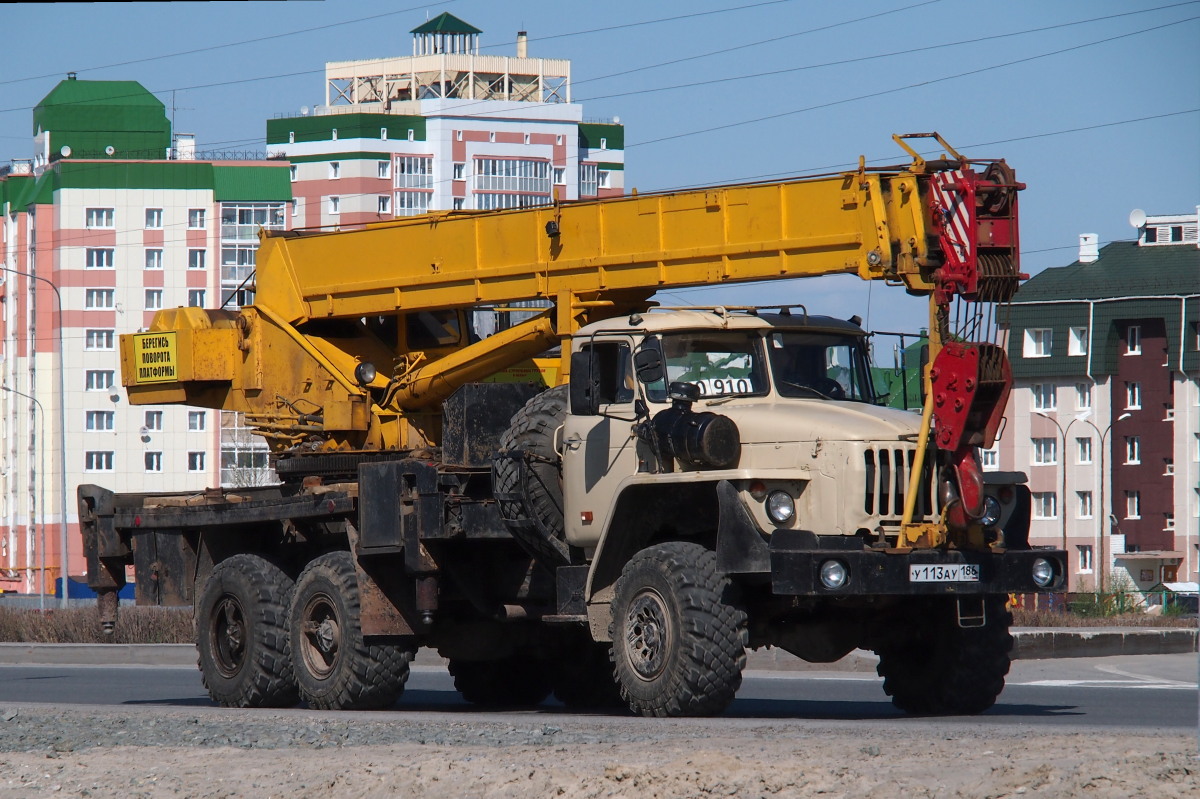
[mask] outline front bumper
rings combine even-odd
[[[833,597],[845,596],[916,595],[987,595],[1017,593],[1049,593],[1064,590],[1066,558],[1063,550],[1041,549],[1010,551],[1000,553],[951,550],[916,550],[905,553],[865,550],[843,550],[790,548],[770,546],[770,576],[773,593],[777,595]],[[910,578],[910,566],[952,566],[973,563],[979,570],[979,581],[929,582],[913,582]],[[828,589],[820,579],[821,567],[829,560],[839,561],[848,571],[848,579],[838,589]],[[1048,587],[1039,587],[1032,578],[1032,566],[1038,557],[1050,561],[1055,567],[1055,577]]]

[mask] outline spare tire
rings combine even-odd
[[[532,557],[551,569],[571,563],[570,549],[565,540],[561,460],[554,446],[555,434],[567,418],[568,386],[562,385],[548,390],[534,397],[512,418],[509,428],[501,439],[499,455],[493,461],[493,489],[503,517],[513,536]]]

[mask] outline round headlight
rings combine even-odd
[[[840,588],[847,582],[848,576],[848,571],[845,565],[839,561],[834,560],[825,561],[821,566],[820,571],[820,578],[823,585],[830,590],[835,590]]]
[[[377,375],[377,371],[375,365],[369,362],[360,362],[356,367],[354,373],[355,378],[358,384],[365,387],[374,381]]]
[[[1031,573],[1032,578],[1034,582],[1038,587],[1043,588],[1047,587],[1053,582],[1055,575],[1055,571],[1053,563],[1044,558],[1037,558],[1033,563]]]
[[[778,490],[770,493],[766,501],[766,508],[768,516],[777,524],[784,524],[792,520],[795,514],[795,504],[793,498],[785,491]]]
[[[989,496],[984,497],[984,512],[979,521],[983,525],[987,527],[993,526],[998,522],[1001,512],[1001,507],[999,502],[995,497]]]

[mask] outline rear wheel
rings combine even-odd
[[[747,640],[746,615],[731,601],[729,580],[717,571],[715,554],[696,543],[672,542],[649,547],[635,555],[624,568],[615,588],[612,629],[614,666],[621,693],[632,710],[645,716],[706,716],[721,713],[733,699],[741,683]]]
[[[214,701],[225,707],[286,707],[297,703],[297,690],[291,662],[285,615],[294,589],[293,581],[278,567],[258,555],[238,554],[217,564],[206,583],[196,606],[195,625],[199,667],[205,687]]]
[[[290,637],[296,676],[301,697],[312,707],[319,709],[378,709],[393,706],[403,691],[415,651],[412,645],[366,643],[361,632],[358,585],[352,555],[348,552],[333,552],[317,558],[306,567],[297,582],[290,614]]]
[[[984,601],[985,624],[980,627],[959,627],[954,599],[923,603],[911,611],[915,617],[903,626],[901,633],[876,649],[879,656],[878,674],[884,678],[884,689],[896,707],[911,714],[940,715],[976,714],[991,708],[1002,691],[1011,660],[1010,656],[1013,640],[1008,631],[1013,618],[1006,608],[1004,597],[987,597]]]

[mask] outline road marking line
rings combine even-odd
[[[1111,674],[1128,677],[1136,680],[1149,683],[1168,684],[1191,687],[1196,687],[1195,683],[1158,678],[1127,671],[1111,666],[1098,665],[1094,667],[1099,671]]]

